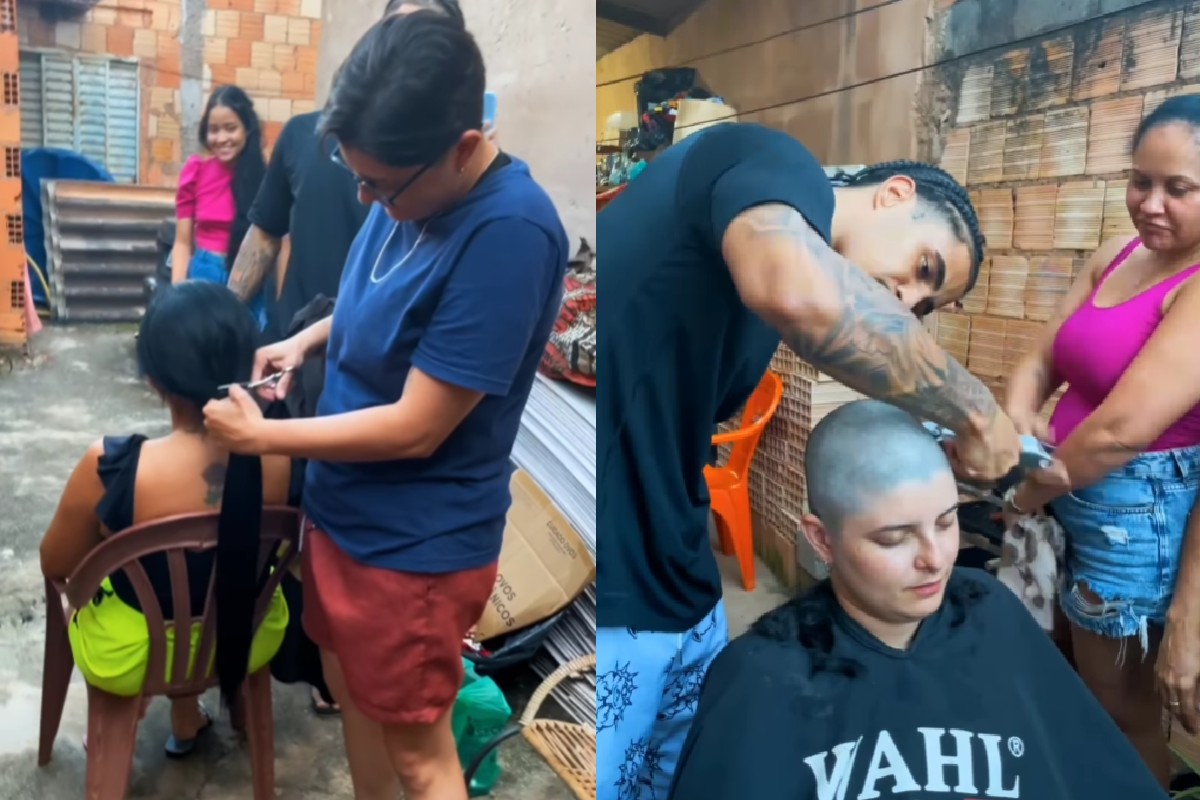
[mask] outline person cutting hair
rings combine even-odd
[[[268,281],[276,268],[283,272],[275,277],[279,295],[271,305],[264,343],[281,341],[304,322],[297,315],[318,313],[312,304],[320,297],[335,299],[346,258],[371,206],[359,202],[358,186],[352,174],[331,159],[332,143],[318,135],[319,111],[295,116],[286,124],[272,151],[270,163],[249,213],[250,226],[229,275],[228,287],[245,302],[275,288]],[[287,682],[303,681],[311,684],[311,709],[319,716],[333,716],[340,712],[325,684],[317,650],[301,630],[291,631],[283,650],[272,666],[275,678]],[[383,17],[427,9],[463,25],[464,19],[457,0],[391,0],[385,7]],[[309,391],[294,392],[288,406],[294,416],[311,416],[319,398],[321,372],[319,363],[304,368],[310,379],[300,381]],[[298,584],[290,574],[283,581],[290,605],[299,612],[304,602]],[[291,243],[286,261],[279,263],[285,237]]]
[[[273,342],[285,339],[296,314],[320,295],[334,299],[348,252],[367,215],[368,207],[358,202],[357,185],[350,174],[331,160],[331,142],[322,142],[318,132],[320,110],[292,117],[283,129],[272,150],[270,163],[249,213],[250,226],[229,274],[228,285],[246,303],[257,297],[276,268],[283,271],[277,278],[278,296],[270,311],[267,338]],[[383,18],[425,9],[443,14],[449,19],[465,25],[463,14],[457,0],[391,0],[384,8]],[[287,263],[278,263],[285,236],[290,241]]]
[[[696,683],[728,638],[717,562],[708,539],[709,497],[704,477],[714,426],[733,415],[760,381],[781,341],[810,365],[868,396],[883,398],[957,434],[959,466],[968,477],[993,480],[1009,472],[1018,460],[1019,436],[986,387],[939,348],[918,317],[957,301],[977,280],[985,249],[977,217],[965,190],[937,167],[906,161],[877,164],[832,184],[817,160],[788,134],[746,123],[725,123],[701,131],[664,151],[597,218],[604,300],[598,306],[597,458],[599,798],[615,800],[623,776],[636,775],[644,797],[663,792],[691,719]],[[622,669],[639,673],[627,706],[618,713],[612,703]]]
[[[207,429],[235,452],[284,454],[309,459],[303,502],[307,519],[303,546],[304,628],[321,649],[326,679],[340,705],[356,798],[395,798],[400,780],[408,800],[463,800],[467,797],[449,714],[463,680],[462,638],[481,616],[493,588],[510,493],[511,451],[544,347],[558,313],[569,250],[566,235],[553,204],[522,162],[499,151],[482,133],[486,70],[477,44],[458,22],[427,10],[383,19],[358,43],[338,73],[319,129],[334,146],[333,158],[357,181],[359,198],[372,209],[347,258],[333,315],[290,339],[259,351],[256,376],[295,369],[316,349],[326,349],[326,380],[316,419],[264,420],[254,399],[242,391],[206,407]],[[384,781],[376,768],[381,757],[395,770]],[[292,381],[288,372],[273,395],[286,394]],[[404,614],[381,616],[381,609],[404,609]]]
[[[839,408],[816,425],[807,444],[804,467],[812,513],[802,520],[806,539],[829,568],[830,579],[761,618],[715,659],[699,698],[695,720],[681,754],[670,797],[674,800],[795,800],[1017,798],[1068,800],[1151,800],[1167,796],[1124,736],[1017,598],[987,572],[954,567],[960,544],[957,483],[944,453],[916,419],[897,407],[866,399]]]

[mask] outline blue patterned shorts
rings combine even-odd
[[[723,600],[697,625],[685,633],[634,632],[624,628],[600,628],[597,632],[597,800],[666,800],[679,756],[695,713],[703,680],[712,661],[728,642],[728,629]]]

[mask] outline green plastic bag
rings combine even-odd
[[[459,759],[464,769],[472,762],[479,752],[506,727],[513,713],[501,690],[492,679],[478,675],[472,662],[464,658],[464,683],[458,694],[452,713],[452,729],[456,742]],[[473,777],[469,787],[469,796],[476,797],[487,795],[493,789],[501,774],[497,750],[493,750],[485,759]]]

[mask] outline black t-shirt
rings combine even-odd
[[[370,209],[358,202],[357,183],[349,172],[331,160],[328,147],[321,144],[316,129],[319,112],[293,117],[284,128],[277,141],[265,176],[249,216],[251,222],[270,235],[279,238],[291,234],[291,250],[281,294],[271,308],[265,337],[275,342],[284,337],[294,315],[319,294],[335,298],[347,254]]]
[[[763,617],[748,633],[731,643],[715,660],[703,685],[696,716],[677,765],[672,800],[850,800],[860,798],[920,800],[983,800],[989,798],[1041,800],[1150,800],[1167,797],[1119,729],[1010,590],[981,570],[957,569],[951,579],[942,608],[923,623],[907,652],[888,648],[849,618],[838,606],[827,583]]]
[[[664,152],[597,216],[602,299],[598,307],[598,359],[603,371],[597,394],[598,503],[598,625],[678,633],[695,626],[721,597],[720,578],[707,533],[709,498],[703,474],[715,425],[735,412],[759,383],[781,338],[742,304],[720,250],[724,231],[737,215],[754,206],[777,202],[798,209],[821,236],[829,240],[835,196],[820,165],[803,146],[786,134],[751,124],[722,124],[697,134]]]

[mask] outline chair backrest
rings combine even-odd
[[[596,210],[599,212],[614,199],[624,191],[628,184],[622,184],[616,187],[597,194],[596,199],[597,205]]]
[[[215,565],[209,576],[203,609],[192,609],[186,556],[190,552],[204,552],[216,549],[219,513],[208,512],[175,516],[137,525],[107,539],[90,553],[67,581],[66,594],[72,608],[80,609],[93,600],[105,578],[122,570],[134,588],[148,627],[150,647],[143,695],[191,695],[204,691],[216,684],[216,676],[208,673],[214,650],[216,633],[215,590]],[[273,594],[298,553],[300,517],[296,509],[284,507],[264,507],[257,574],[264,575],[269,565],[273,569],[260,592],[254,611],[254,628],[256,632],[267,612]],[[152,554],[164,555],[170,574],[175,636],[171,674],[166,676],[167,648],[163,608],[139,559]],[[195,658],[191,654],[191,629],[196,623],[202,627]],[[189,677],[188,666],[194,662],[195,667]]]
[[[784,388],[781,377],[768,369],[758,386],[747,401],[742,417],[740,428],[736,433],[739,438],[734,442],[726,467],[738,475],[743,477],[747,475],[763,431],[775,414],[783,396]]]

